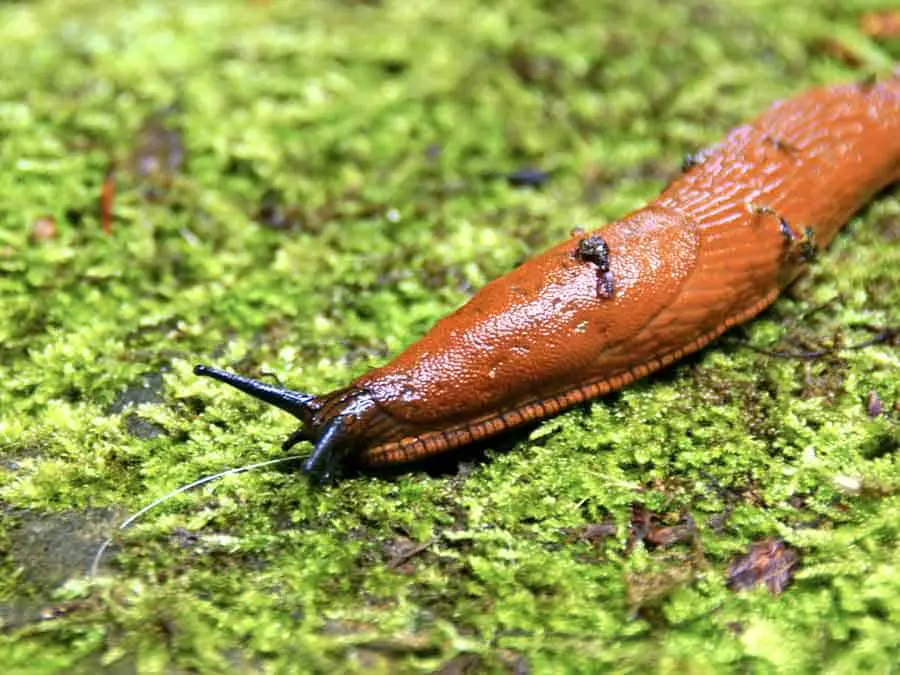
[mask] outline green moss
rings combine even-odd
[[[876,2],[589,2],[412,3],[402,2],[47,2],[0,6],[0,380],[0,552],[0,660],[6,672],[427,672],[452,659],[498,673],[526,664],[535,672],[881,672],[900,659],[900,487],[897,350],[885,343],[808,362],[767,357],[742,345],[813,350],[836,339],[852,345],[872,336],[866,326],[900,325],[900,203],[896,189],[879,197],[776,307],[696,357],[620,393],[425,471],[357,478],[319,490],[288,469],[240,474],[172,500],[118,539],[95,582],[84,578],[90,556],[123,515],[206,473],[275,457],[291,420],[190,374],[192,363],[210,361],[274,373],[300,390],[326,391],[390,357],[482,284],[582,225],[599,225],[646,201],[676,172],[681,159],[770,102],[813,84],[859,77],[900,59],[897,42],[874,43],[858,30],[858,17]],[[781,596],[727,589],[726,566],[755,539],[783,537],[803,558],[795,583]],[[694,537],[662,548],[627,541],[633,505],[644,505],[669,525],[692,518]],[[184,140],[175,175],[141,175],[152,118]],[[485,176],[529,166],[553,172],[543,191],[517,190]],[[118,167],[113,233],[102,234],[97,200],[110,161]],[[271,228],[257,215],[267,192],[285,222]],[[863,61],[855,71],[827,50],[838,39]],[[587,525],[607,522],[615,533],[598,541],[578,536]],[[889,414],[872,420],[865,409],[869,391],[877,392]],[[45,240],[32,231],[38,217],[53,217],[57,234]]]

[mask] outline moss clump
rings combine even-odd
[[[534,672],[685,672],[881,672],[900,659],[900,469],[898,465],[898,352],[884,343],[807,362],[766,357],[741,345],[804,348],[867,339],[866,326],[900,325],[900,203],[896,189],[877,198],[803,280],[765,316],[675,368],[537,428],[447,460],[432,471],[356,479],[318,490],[290,471],[266,470],[235,476],[173,500],[119,539],[96,582],[83,577],[92,551],[122,515],[205,473],[278,456],[277,442],[292,428],[286,416],[189,374],[197,360],[273,372],[300,390],[326,391],[390,357],[482,284],[581,225],[601,224],[654,196],[684,157],[771,101],[813,84],[852,78],[900,59],[897,43],[872,43],[856,29],[867,2],[634,2],[627,8],[593,1],[476,3],[226,2],[47,2],[0,6],[0,380],[0,552],[0,660],[6,672],[426,672],[441,666],[503,672],[527,665]],[[782,538],[801,555],[801,569],[783,596],[727,589],[728,562],[769,536]],[[545,188],[525,191],[488,177],[530,167],[551,172]],[[635,537],[633,515],[643,509],[662,527],[691,527],[691,537]],[[103,235],[97,200],[111,164],[116,188],[111,235]],[[886,413],[871,419],[865,403],[874,390]],[[863,63],[855,70],[835,56],[844,53]]]

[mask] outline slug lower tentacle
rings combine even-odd
[[[386,365],[360,376],[346,388],[321,396],[293,392],[199,365],[195,372],[221,380],[296,415],[303,425],[285,444],[311,439],[316,444],[303,470],[325,478],[347,463],[374,466],[418,460],[553,414],[622,387],[703,347],[729,328],[758,314],[798,275],[817,248],[827,246],[848,218],[879,190],[900,177],[900,77],[876,85],[847,85],[817,89],[774,105],[754,121],[732,130],[722,142],[706,151],[652,203],[597,231],[581,232],[482,288],[468,303],[436,324],[425,336]]]

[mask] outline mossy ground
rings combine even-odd
[[[900,325],[900,195],[896,188],[874,201],[804,279],[762,317],[673,369],[538,427],[421,469],[392,476],[360,476],[331,487],[315,488],[292,470],[265,469],[228,478],[170,502],[118,539],[95,582],[85,577],[91,554],[121,518],[178,485],[223,468],[278,457],[290,418],[189,372],[195,361],[275,374],[297,389],[324,392],[390,357],[482,284],[582,225],[600,225],[651,198],[677,170],[681,159],[772,101],[814,84],[862,77],[900,59],[900,44],[868,40],[857,28],[860,15],[880,3],[835,1],[541,2],[79,2],[49,1],[0,5],[0,506],[1,661],[4,672],[425,672],[440,667],[497,672],[886,672],[900,660],[900,471],[897,448],[900,352],[882,344],[806,362],[761,355],[744,345],[797,349],[867,339],[863,325]],[[781,596],[727,589],[728,562],[767,536],[784,538],[803,558],[794,582]],[[633,505],[644,505],[668,525],[692,517],[696,535],[667,547],[627,542]],[[109,161],[117,161],[113,232],[102,233],[97,200]],[[171,173],[142,175],[154,130],[169,129]],[[523,191],[489,175],[535,166],[552,172],[544,189]],[[615,530],[603,540],[578,535],[597,522]],[[875,391],[887,414],[870,418],[865,401]],[[276,229],[272,212],[257,218],[263,197],[288,223]]]

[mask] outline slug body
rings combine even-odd
[[[303,439],[316,444],[303,469],[324,478],[344,463],[374,466],[418,460],[547,416],[622,387],[703,347],[729,328],[758,314],[801,272],[816,246],[826,247],[844,223],[876,192],[900,177],[900,77],[878,84],[853,84],[813,90],[773,106],[756,120],[732,130],[721,143],[705,151],[652,203],[599,230],[572,237],[480,289],[467,304],[437,323],[425,336],[385,366],[362,375],[345,388],[319,397],[274,387],[205,366],[194,369],[286,409],[301,420],[303,426],[285,442],[286,448]]]

